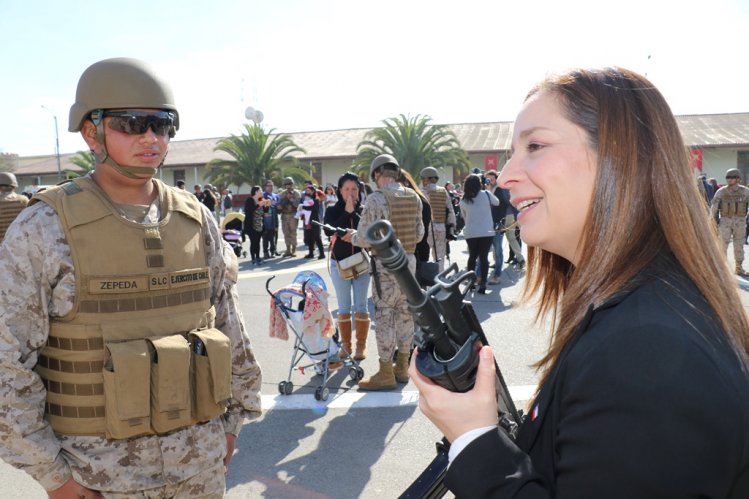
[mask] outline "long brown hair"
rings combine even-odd
[[[524,297],[539,295],[538,319],[551,314],[555,328],[548,353],[535,365],[543,369],[543,383],[592,303],[596,307],[615,294],[659,255],[670,252],[706,299],[745,366],[749,357],[749,321],[742,305],[713,224],[697,190],[687,151],[674,116],[662,95],[647,79],[633,72],[618,68],[606,68],[598,70],[574,70],[562,75],[549,77],[531,90],[527,98],[539,93],[551,93],[558,98],[567,118],[585,131],[591,148],[597,155],[597,175],[592,202],[578,250],[579,257],[577,266],[556,255],[537,248],[528,248],[528,275]]]

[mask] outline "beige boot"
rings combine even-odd
[[[342,358],[346,357],[352,353],[352,329],[351,314],[339,314],[337,318],[339,335],[340,335],[341,347],[343,352],[338,356]]]
[[[743,268],[742,264],[740,263],[736,263],[735,268],[735,273],[740,276],[745,276],[749,275]]]
[[[395,389],[397,385],[393,370],[393,366],[392,361],[379,359],[379,371],[373,376],[367,379],[360,381],[358,390],[362,391],[367,391],[390,390]]]
[[[397,354],[395,363],[394,374],[397,382],[402,383],[408,383],[409,379],[408,371],[409,365],[409,352],[400,353],[400,350]]]
[[[355,313],[356,345],[356,351],[354,357],[355,360],[360,361],[366,359],[366,345],[370,324],[369,314],[365,313]]]

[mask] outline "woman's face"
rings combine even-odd
[[[351,198],[355,201],[358,197],[358,186],[356,182],[352,180],[346,180],[342,185],[340,189],[340,193],[344,200],[347,200]]]
[[[578,247],[590,208],[595,184],[597,159],[595,151],[590,147],[584,130],[567,119],[563,113],[563,108],[553,93],[543,92],[531,97],[524,105],[515,122],[512,141],[513,155],[502,171],[499,180],[500,186],[510,190],[510,201],[519,211],[517,220],[521,228],[521,238],[528,244],[558,255],[576,264]]]
[[[314,195],[315,193],[315,191],[313,187],[308,186],[306,187],[305,188],[305,193],[308,195]]]

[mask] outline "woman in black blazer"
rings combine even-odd
[[[562,498],[749,497],[749,323],[716,233],[698,193],[677,123],[661,94],[642,76],[616,67],[597,70],[577,70],[547,79],[531,91],[513,127],[512,156],[501,173],[500,186],[509,190],[529,253],[526,296],[539,295],[541,317],[550,313],[556,319],[549,351],[537,364],[542,374],[539,390],[514,441],[497,429],[492,348],[482,347],[476,385],[469,393],[450,393],[419,374],[412,363],[410,374],[421,393],[420,407],[452,443],[446,485],[459,497],[555,497]]]

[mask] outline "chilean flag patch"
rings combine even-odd
[[[537,419],[539,412],[539,408],[538,404],[536,404],[533,409],[531,415],[531,422],[533,422]]]

